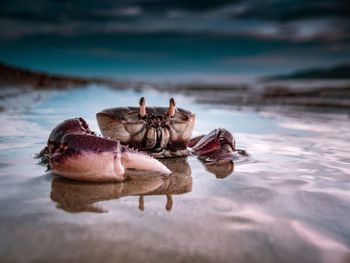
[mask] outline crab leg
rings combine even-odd
[[[146,110],[146,102],[144,97],[141,97],[139,103],[140,107],[140,111],[139,113],[141,117],[145,117],[147,113]]]
[[[168,114],[171,118],[172,117],[175,115],[176,104],[174,99],[172,97],[169,102],[169,105]]]

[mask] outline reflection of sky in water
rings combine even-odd
[[[139,98],[145,95],[148,105],[167,106],[170,95],[151,92],[120,91],[94,86],[83,89],[49,92],[35,92],[41,99],[34,101],[28,99],[26,104],[24,97],[12,98],[12,102],[0,116],[0,207],[1,229],[9,247],[17,242],[36,252],[36,246],[43,237],[55,240],[52,235],[64,223],[63,231],[78,233],[65,240],[69,245],[71,240],[79,244],[77,237],[91,236],[97,247],[101,242],[127,240],[129,247],[133,248],[150,244],[153,253],[158,253],[157,248],[164,248],[187,255],[192,250],[208,259],[242,259],[244,254],[254,251],[273,261],[280,261],[276,254],[289,259],[298,256],[301,262],[328,262],[333,258],[339,263],[349,251],[350,242],[349,205],[350,201],[349,158],[350,125],[345,115],[287,112],[282,115],[268,111],[258,112],[248,110],[240,111],[229,108],[218,108],[212,105],[197,105],[189,97],[175,96],[178,106],[194,111],[197,115],[195,134],[202,134],[218,127],[224,127],[233,132],[237,140],[238,147],[246,149],[252,156],[251,161],[237,163],[233,174],[227,178],[218,180],[201,165],[195,157],[187,158],[192,172],[192,191],[172,197],[173,207],[170,212],[165,211],[166,197],[162,195],[148,195],[144,197],[144,212],[138,211],[139,201],[137,196],[119,196],[115,193],[99,199],[98,206],[107,213],[97,215],[82,213],[70,214],[56,207],[50,196],[52,189],[50,176],[44,176],[44,167],[38,166],[32,156],[42,148],[52,127],[65,118],[81,116],[87,120],[93,130],[99,131],[94,114],[104,108],[128,105],[137,106]],[[12,221],[17,223],[33,236],[30,245],[18,230],[15,235],[3,228],[16,229]],[[32,231],[37,228],[43,228],[42,224],[51,225],[42,233]],[[63,184],[60,189],[63,194],[70,189]],[[211,245],[207,250],[203,250],[204,243]],[[125,231],[120,231],[120,225],[125,227]],[[49,253],[51,247],[44,247]]]

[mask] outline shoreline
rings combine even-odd
[[[8,96],[8,90],[14,87],[21,89],[34,90],[61,90],[87,86],[93,84],[107,86],[113,89],[128,89],[137,91],[150,90],[169,93],[177,93],[193,97],[197,103],[227,105],[239,107],[250,106],[254,107],[277,106],[289,106],[311,108],[313,107],[335,109],[350,109],[350,80],[336,80],[332,79],[326,80],[285,80],[256,82],[252,84],[242,83],[224,84],[220,83],[216,84],[210,83],[156,83],[141,81],[116,80],[104,78],[89,78],[48,74],[0,64],[0,87],[2,87],[0,94],[0,101]],[[12,96],[16,93],[10,92]]]

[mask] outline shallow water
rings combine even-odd
[[[228,176],[216,176],[205,169],[195,157],[165,160],[166,165],[177,170],[168,179],[152,174],[132,173],[129,181],[117,184],[96,184],[76,182],[52,176],[32,157],[43,147],[52,128],[63,119],[80,116],[86,119],[93,130],[98,131],[94,114],[104,108],[127,105],[136,105],[140,96],[145,96],[149,105],[167,105],[169,96],[165,93],[112,90],[104,87],[91,86],[86,88],[63,91],[48,91],[26,92],[19,96],[10,96],[0,101],[6,110],[0,114],[0,262],[40,262],[44,261],[127,262],[139,260],[158,262],[350,262],[350,123],[348,115],[337,113],[311,113],[289,110],[268,110],[257,112],[249,109],[241,111],[234,108],[194,104],[190,97],[175,96],[178,106],[191,110],[198,115],[194,135],[205,133],[217,127],[224,127],[234,133],[238,147],[247,150],[251,157],[235,163],[234,172]]]

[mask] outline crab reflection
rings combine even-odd
[[[144,203],[144,196],[159,195],[166,195],[166,203],[165,207],[167,211],[171,211],[173,204],[172,195],[174,194],[176,195],[191,192],[192,190],[192,182],[191,171],[190,167],[187,162],[186,158],[177,158],[175,159],[165,159],[161,161],[172,170],[173,174],[170,176],[165,178],[162,185],[158,188],[149,192],[144,194],[140,194],[139,201],[139,208],[142,212],[145,206]]]
[[[208,162],[205,155],[196,157],[202,164],[208,172],[213,174],[215,175],[217,179],[223,179],[234,173],[235,163],[242,163],[251,160],[250,155],[244,150],[238,149],[237,148],[235,152],[230,159],[226,158],[222,159],[215,162]]]
[[[207,164],[203,163],[207,171],[215,175],[217,179],[223,179],[227,177],[233,173],[234,171],[234,162],[232,161],[227,161],[223,162],[210,164]]]
[[[68,212],[92,212],[101,213],[108,212],[104,209],[95,205],[96,202],[122,198],[128,196],[139,196],[139,208],[142,212],[145,209],[144,196],[157,195],[165,195],[167,201],[165,206],[166,210],[170,211],[173,205],[172,194],[180,194],[187,193],[192,191],[192,183],[191,170],[185,158],[175,158],[163,161],[173,172],[172,176],[164,177],[151,172],[129,171],[128,173],[129,179],[119,183],[91,183],[74,181],[60,177],[53,177],[52,184],[51,199],[57,203],[57,207]]]

